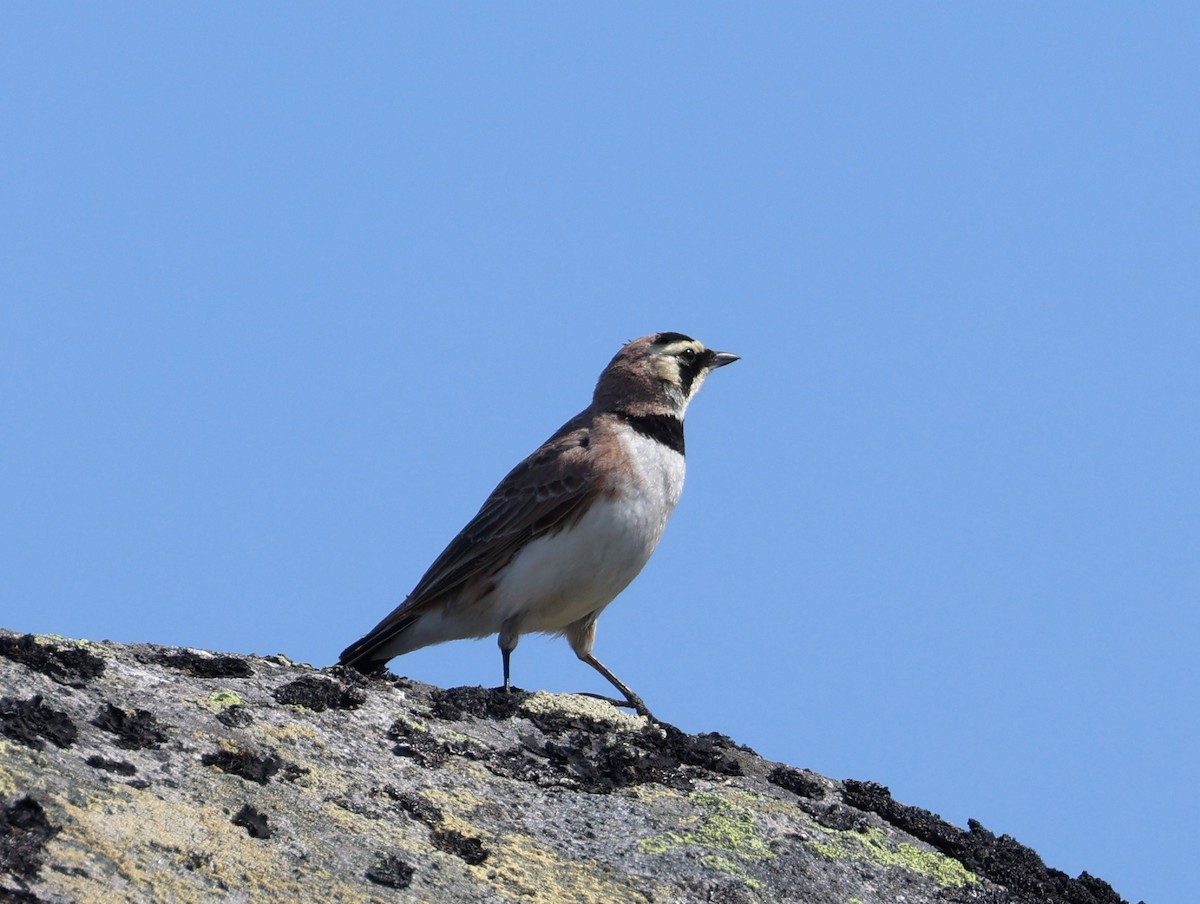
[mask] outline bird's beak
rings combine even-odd
[[[715,369],[734,362],[740,359],[738,355],[726,352],[715,352],[711,360],[710,369]]]

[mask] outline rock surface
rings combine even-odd
[[[948,902],[1122,904],[1108,884],[1085,874],[1075,879],[1045,867],[1035,853],[974,823],[964,831],[923,810],[898,804],[881,785],[829,778],[767,761],[722,735],[687,735],[587,697],[460,688],[445,690],[400,678],[369,679],[341,669],[317,670],[279,656],[220,655],[194,650],[22,636],[0,630],[0,902],[262,902],[267,901],[608,902]]]

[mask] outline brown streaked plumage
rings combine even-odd
[[[625,344],[601,374],[590,406],[569,421],[502,480],[470,522],[432,564],[405,601],[372,630],[341,653],[340,662],[364,671],[380,670],[393,657],[437,642],[499,634],[505,687],[510,687],[510,656],[522,633],[565,634],[577,656],[604,675],[639,713],[650,715],[642,700],[591,654],[599,612],[638,574],[656,546],[682,490],[684,472],[683,415],[709,372],[739,358],[733,354],[714,352],[680,333],[657,333]]]

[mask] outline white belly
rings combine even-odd
[[[681,495],[685,471],[684,456],[632,431],[621,436],[631,461],[636,463],[626,493],[616,497],[604,496],[596,500],[576,525],[559,533],[532,541],[514,558],[492,596],[500,627],[513,617],[520,633],[539,632],[559,633],[576,620],[605,607],[639,574],[661,539],[665,526]]]
[[[595,500],[585,515],[573,527],[529,542],[500,574],[493,592],[479,602],[464,607],[453,602],[423,615],[405,634],[394,655],[434,643],[468,637],[482,637],[515,627],[515,633],[560,633],[577,620],[603,609],[639,574],[660,541],[667,522],[681,496],[685,471],[684,456],[631,430],[620,437],[634,466],[627,475],[628,489],[620,496],[603,495]]]

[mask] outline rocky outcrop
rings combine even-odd
[[[673,902],[1044,902],[1120,904],[1109,885],[1085,874],[1075,879],[1045,867],[1035,853],[974,823],[964,831],[923,810],[899,804],[878,784],[836,780],[765,760],[720,734],[691,735],[629,715],[591,697],[464,688],[444,690],[401,678],[371,679],[340,669],[319,670],[276,656],[221,655],[194,650],[21,636],[0,630],[0,901],[49,902],[190,901]]]

